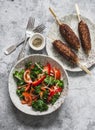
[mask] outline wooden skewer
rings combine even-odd
[[[91,75],[91,73],[87,67],[83,65],[79,62],[78,61],[77,65],[88,74]]]
[[[51,13],[54,17],[59,25],[61,25],[61,23],[59,19],[57,17],[53,10],[53,8],[52,10],[49,6],[49,9]]]
[[[79,22],[81,21],[79,8],[77,3],[76,5],[75,3],[75,6],[78,18]]]
[[[79,61],[77,65],[83,70],[87,73],[91,75],[91,72],[86,68],[88,67],[83,66]],[[75,6],[78,18],[79,22],[81,21],[79,8],[78,4],[75,4]]]

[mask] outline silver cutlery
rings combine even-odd
[[[31,16],[28,21],[28,22],[25,33],[25,40],[21,50],[19,53],[18,58],[17,56],[17,61],[24,57],[25,53],[24,49],[25,51],[25,47],[27,43],[27,38],[29,37],[30,33],[32,30],[34,26],[34,24],[32,24],[32,22],[33,18]],[[34,23],[34,22],[33,21],[33,23]]]
[[[41,24],[36,27],[38,28],[33,29],[33,31],[34,33],[39,32],[40,33],[45,29],[45,25],[43,24]]]
[[[25,55],[25,47],[27,43],[27,37],[28,39],[30,35],[31,37],[31,31],[32,33],[31,27],[32,29],[31,22],[32,22],[30,18],[29,20],[26,28],[25,39],[23,46],[17,58],[17,61],[24,57]],[[36,33],[38,29],[39,32],[42,31],[43,28],[44,30],[45,26],[44,27],[42,23],[41,25],[37,27],[39,28],[35,30]]]
[[[21,42],[14,45],[12,45],[5,50],[4,53],[7,55],[11,53],[16,50],[17,47],[24,43],[25,40],[23,39],[22,38]],[[36,33],[36,32],[40,33],[45,29],[45,25],[43,24],[41,24],[36,27],[32,29],[32,33],[33,32]],[[31,32],[29,33],[30,35],[31,33]],[[27,40],[28,40],[28,39],[27,38]]]

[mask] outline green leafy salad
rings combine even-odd
[[[19,71],[15,71],[13,74],[14,77],[17,84],[17,88],[16,92],[19,98],[20,99],[22,104],[27,104],[28,106],[32,106],[33,109],[37,111],[44,111],[48,110],[48,105],[51,104],[53,105],[57,100],[61,94],[61,93],[64,88],[64,83],[62,79],[61,81],[61,73],[59,69],[55,67],[52,67],[51,64],[47,63],[47,64],[43,66],[41,63],[38,63],[32,64],[32,62],[29,62],[25,64],[25,69],[23,69]]]

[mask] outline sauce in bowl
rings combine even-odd
[[[45,46],[45,38],[42,34],[38,33],[34,33],[30,38],[29,41],[29,45],[33,50],[37,51],[42,50]]]
[[[32,43],[34,45],[32,46],[39,47],[40,47],[42,43],[42,39],[38,38],[35,38]]]

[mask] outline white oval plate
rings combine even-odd
[[[58,53],[54,48],[52,44],[52,41],[54,41],[50,39],[56,39],[54,40],[58,39],[62,40],[65,44],[66,43],[64,39],[61,36],[59,30],[59,26],[55,23],[57,22],[54,22],[51,27],[49,31],[47,41],[46,48],[48,55],[53,57],[59,61],[64,67],[65,69],[69,71],[76,72],[83,71],[78,67],[73,67]],[[91,41],[92,47],[91,51],[89,55],[89,57],[87,57],[87,56],[84,52],[82,48],[83,47],[81,47],[79,52],[77,54],[80,60],[80,62],[88,68],[95,64],[95,25],[87,18],[81,16],[82,19],[86,22],[88,26],[90,31]],[[71,15],[66,16],[62,18],[61,19],[62,22],[68,24],[73,30],[76,34],[78,37],[78,19],[76,15],[71,14]]]
[[[62,103],[63,103],[68,90],[68,78],[67,74],[62,65],[60,65],[57,61],[52,58],[51,57],[39,54],[37,56],[37,54],[35,55],[31,55],[27,57],[24,58],[18,62],[17,63],[12,69],[9,76],[9,94],[12,101],[15,106],[21,111],[27,114],[32,115],[45,115],[51,113],[60,107]],[[51,64],[51,66],[54,66],[60,69],[62,76],[62,80],[64,80],[64,88],[59,98],[55,103],[54,105],[49,105],[49,106],[48,110],[43,112],[35,111],[32,109],[32,106],[25,105],[21,104],[20,100],[16,93],[17,86],[14,78],[13,77],[13,73],[17,70],[22,70],[20,69],[24,68],[26,62],[29,62],[27,61],[32,61],[33,65],[35,62],[39,62],[44,65],[47,63],[47,62]]]

